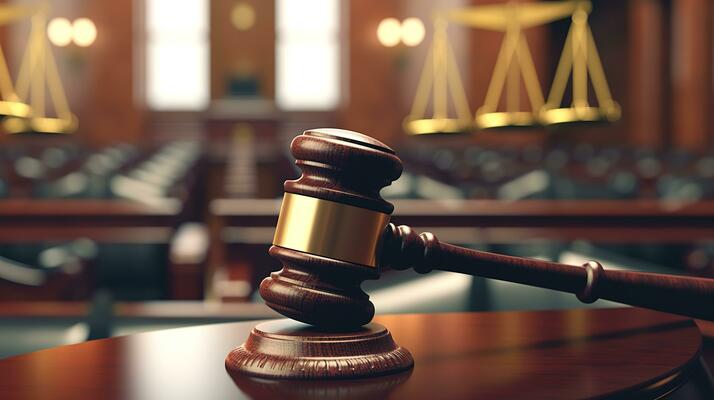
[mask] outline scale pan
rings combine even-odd
[[[488,129],[507,129],[512,128],[516,129],[531,128],[537,127],[538,123],[532,112],[518,111],[520,112],[490,112],[478,114],[475,119],[476,127],[483,130]]]
[[[16,101],[0,101],[0,118],[7,117],[28,118],[31,113],[31,107],[27,104],[22,102]]]
[[[604,122],[612,122],[617,121],[620,117],[620,108],[616,104],[607,108],[595,107],[567,107],[561,108],[543,109],[539,115],[539,119],[542,124],[548,126],[578,125],[583,124],[594,124]]]
[[[472,128],[470,121],[449,118],[431,119],[426,119],[406,120],[403,125],[406,132],[411,135],[447,134],[464,133],[471,132]]]
[[[19,118],[13,117],[5,119],[2,124],[6,131],[11,134],[30,133],[53,134],[62,134],[71,133],[75,131],[78,125],[76,116],[72,115],[70,119],[41,117],[33,118]]]

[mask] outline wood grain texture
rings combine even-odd
[[[355,132],[336,129],[313,129],[305,132],[294,139],[291,145],[291,151],[302,174],[297,180],[284,182],[284,191],[327,200],[334,201],[389,214],[393,211],[393,206],[380,197],[379,191],[401,175],[402,163],[391,148],[371,137]]]
[[[299,194],[390,214],[394,207],[380,197],[379,191],[400,176],[402,168],[401,162],[392,149],[375,139],[355,132],[336,129],[313,129],[305,132],[294,139],[291,145],[291,151],[302,174],[297,180],[284,182],[285,192]],[[273,273],[260,284],[260,293],[268,306],[290,318],[324,328],[348,330],[356,329],[370,321],[374,314],[374,307],[360,287],[362,281],[379,277],[376,269],[284,248],[272,246],[270,250],[271,255],[281,260],[283,267],[281,271]]]
[[[670,275],[611,270],[606,271],[600,266],[586,268],[538,260],[491,253],[463,248],[440,242],[432,233],[419,233],[407,226],[394,227],[391,223],[387,230],[383,254],[384,264],[396,269],[414,268],[417,272],[426,273],[434,269],[457,272],[551,289],[576,294],[582,301],[591,302],[601,298],[627,304],[714,321],[714,279],[684,277]]]
[[[253,379],[240,374],[233,374],[236,386],[248,397],[255,399],[326,399],[330,400],[335,399],[349,400],[378,399],[390,398],[395,390],[408,380],[413,370],[409,369],[403,372],[378,377],[354,379],[330,380],[293,380]]]
[[[664,2],[648,0],[633,0],[628,3],[628,40],[629,54],[627,74],[628,78],[628,106],[629,114],[626,118],[629,141],[638,146],[649,148],[661,148],[665,138],[665,129],[668,125],[669,112],[666,107],[668,90],[666,84],[668,59],[667,44],[667,8]]]
[[[262,281],[260,287],[261,296],[269,307],[292,319],[329,329],[352,330],[370,322],[374,315],[375,309],[368,296],[359,286],[366,279],[376,279],[378,274],[376,269],[275,246],[271,246],[270,255],[281,260],[283,267],[280,271],[274,272]]]
[[[226,368],[230,371],[258,377],[284,379],[307,379],[311,380],[368,377],[400,372],[413,367],[413,360],[409,351],[397,345],[386,328],[375,322],[350,332],[326,332],[317,330],[309,325],[289,320],[278,320],[260,324],[255,327],[244,344],[230,352],[225,360]]]
[[[410,350],[416,364],[411,373],[344,381],[269,381],[226,373],[224,356],[248,337],[256,322],[220,324],[159,331],[60,347],[0,360],[0,396],[5,400],[48,398],[59,399],[191,399],[286,398],[495,399],[520,398],[556,400],[616,395],[622,398],[653,398],[667,388],[666,379],[675,378],[675,386],[686,380],[698,360],[701,336],[695,325],[685,318],[645,310],[613,309],[533,312],[422,314],[378,316],[375,320],[389,329],[396,342]]]
[[[700,152],[708,148],[711,144],[712,62],[712,2],[706,0],[672,1],[671,23],[672,31],[672,51],[670,56],[671,68],[672,123],[673,122],[671,139],[673,146],[695,152]]]

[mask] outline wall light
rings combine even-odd
[[[65,18],[54,18],[49,23],[47,27],[47,35],[52,44],[56,46],[63,47],[68,45],[72,42],[73,30],[71,22]]]
[[[256,18],[256,13],[254,8],[250,4],[241,2],[242,3],[238,3],[232,8],[230,18],[233,25],[236,29],[242,31],[246,31],[250,29],[254,26]]]
[[[96,40],[97,34],[97,30],[95,25],[93,21],[87,18],[80,18],[75,20],[72,27],[73,34],[73,38],[74,42],[77,46],[84,47],[90,46]]]
[[[397,19],[393,18],[384,18],[380,23],[377,29],[377,36],[380,43],[384,46],[389,47],[393,47],[400,43],[401,37],[401,24]]]
[[[423,40],[425,36],[425,28],[423,22],[419,18],[411,17],[404,20],[401,25],[401,41],[406,45],[412,47],[419,45]]]
[[[377,36],[381,44],[386,47],[393,47],[397,45],[401,42],[407,46],[413,47],[418,45],[424,40],[425,34],[425,28],[421,19],[414,17],[410,17],[401,22],[394,18],[386,18],[381,21],[377,30]]]

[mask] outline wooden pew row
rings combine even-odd
[[[202,190],[195,190],[203,172],[201,145],[188,141],[172,141],[140,151],[130,146],[118,145],[95,151],[75,146],[71,158],[57,147],[41,146],[3,149],[4,157],[0,157],[0,164],[5,164],[7,172],[27,172],[26,176],[11,176],[10,189],[27,186],[29,190],[11,191],[8,197],[0,199],[0,253],[24,257],[29,269],[33,268],[31,248],[57,244],[81,238],[90,239],[98,244],[98,273],[93,283],[123,286],[122,291],[129,297],[148,299],[172,297],[198,300],[202,295],[202,249],[187,245],[181,237],[201,235],[199,229],[179,229],[185,221],[197,220],[203,208]],[[64,164],[50,162],[54,153],[64,155]],[[132,294],[131,285],[144,285],[141,289]],[[185,248],[200,254],[191,255]]]
[[[93,288],[92,279],[94,257],[96,253],[96,247],[93,242],[85,239],[54,246],[36,246],[35,249],[39,251],[36,258],[38,265],[24,263],[17,260],[4,257],[0,257],[0,301],[39,300],[77,300],[86,299]]]
[[[488,147],[470,146],[464,148],[444,147],[434,147],[425,143],[413,142],[400,152],[408,171],[432,178],[460,189],[467,198],[498,198],[508,200],[518,199],[501,193],[500,187],[504,184],[535,171],[548,175],[550,188],[539,195],[544,198],[557,199],[648,198],[695,200],[714,197],[714,187],[709,183],[714,173],[714,156],[710,154],[693,154],[680,151],[669,151],[655,152],[650,150],[619,147],[598,147],[585,143],[572,146],[527,146],[523,148]]]

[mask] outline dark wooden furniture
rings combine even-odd
[[[230,399],[245,397],[260,398],[388,398],[396,399],[439,398],[459,399],[488,398],[568,399],[607,396],[623,398],[653,398],[670,392],[673,398],[710,398],[714,393],[699,360],[701,336],[693,322],[681,317],[638,309],[603,309],[535,312],[472,313],[377,316],[376,321],[389,327],[396,340],[412,352],[416,367],[409,372],[375,378],[344,381],[281,381],[259,380],[227,373],[223,364],[224,355],[247,337],[255,322],[223,324],[160,331],[60,347],[0,360],[0,396],[7,400],[37,398],[105,399],[122,398],[142,399],[175,398]]]
[[[92,262],[91,257],[83,258],[76,255],[60,246],[55,246],[47,249],[42,252],[54,252],[59,255],[54,265],[38,267],[14,261],[0,256],[0,302],[23,300],[74,300],[86,298],[88,293],[93,287],[91,280],[90,271]]]
[[[88,238],[100,244],[166,246],[166,259],[168,266],[167,294],[170,298],[184,300],[201,299],[203,294],[203,277],[205,260],[207,249],[185,246],[177,252],[176,245],[180,243],[184,232],[189,224],[185,224],[186,202],[176,198],[164,198],[149,204],[128,200],[116,199],[6,199],[0,200],[0,219],[5,223],[0,226],[0,244],[22,244],[36,242],[59,242],[81,238]],[[199,229],[189,229],[194,235]],[[187,249],[191,249],[193,254],[187,254]]]

